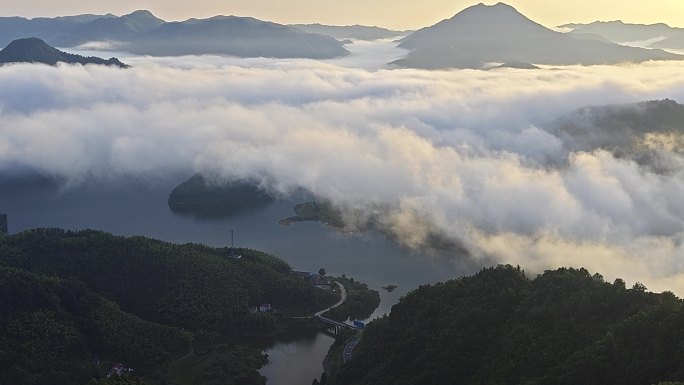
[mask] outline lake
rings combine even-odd
[[[230,246],[230,231],[234,229],[236,246],[258,249],[282,257],[296,270],[315,271],[322,267],[331,275],[345,275],[366,283],[372,288],[380,291],[381,303],[371,318],[387,313],[402,295],[422,284],[437,282],[472,273],[480,268],[465,260],[454,257],[427,255],[400,246],[382,234],[375,232],[356,234],[342,233],[315,222],[305,222],[284,226],[278,224],[277,220],[293,215],[294,201],[280,201],[226,218],[201,218],[171,213],[166,203],[169,193],[182,179],[167,182],[129,181],[123,186],[119,183],[105,183],[58,190],[49,184],[29,183],[14,186],[0,183],[0,211],[8,214],[10,233],[37,227],[58,227],[74,230],[92,228],[120,235],[142,235],[178,243],[191,242],[219,246]],[[333,342],[333,338],[314,330],[298,330],[272,340],[264,348],[269,355],[270,363],[261,370],[270,385],[307,385],[322,373],[322,360]],[[390,284],[399,285],[391,294],[380,288]]]

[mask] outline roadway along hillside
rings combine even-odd
[[[345,302],[347,295],[346,288],[339,282],[335,281],[336,285],[337,284],[341,291],[341,299],[335,304],[328,308],[322,310],[314,314],[315,317],[320,317],[324,313],[330,310],[339,306]]]

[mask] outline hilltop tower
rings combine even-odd
[[[230,231],[231,235],[231,245],[229,249],[229,257],[236,259],[240,259],[241,257],[241,255],[237,253],[237,251],[234,244],[234,231],[232,230]]]

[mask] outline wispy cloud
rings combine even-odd
[[[24,168],[77,183],[93,179],[201,171],[226,179],[253,178],[283,195],[301,186],[359,216],[372,211],[381,225],[413,247],[421,247],[433,231],[467,248],[471,257],[518,264],[535,271],[562,265],[584,266],[608,276],[642,281],[654,290],[672,289],[684,294],[684,253],[681,243],[684,227],[684,171],[677,166],[663,173],[601,147],[576,150],[570,137],[553,130],[557,118],[583,106],[668,98],[684,101],[684,64],[650,63],[617,67],[570,67],[537,71],[501,70],[487,72],[469,71],[367,70],[341,67],[336,64],[293,60],[278,61],[175,57],[176,68],[139,59],[133,69],[121,70],[100,67],[15,65],[0,68],[0,174]],[[676,148],[662,145],[658,149],[677,162],[684,160]]]

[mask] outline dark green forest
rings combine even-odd
[[[422,286],[404,297],[393,307],[390,315],[371,323],[364,332],[361,342],[354,351],[353,359],[330,379],[329,383],[363,385],[477,384],[584,385],[596,384],[645,385],[684,380],[684,309],[682,301],[669,292],[658,294],[648,292],[643,285],[637,284],[628,289],[620,278],[611,284],[598,274],[591,275],[586,269],[561,269],[546,272],[531,280],[519,268],[500,266],[483,270],[475,275],[433,285]]]
[[[188,334],[176,328],[151,323],[129,314],[121,312],[117,305],[92,292],[79,280],[36,276],[28,272],[10,268],[0,267],[0,384],[72,384],[83,383],[97,374],[97,366],[92,361],[101,356],[104,363],[109,357],[109,363],[120,357],[144,374],[188,350],[190,343]]]
[[[337,302],[334,294],[314,287],[292,273],[290,266],[276,257],[255,250],[238,249],[241,259],[232,258],[229,248],[216,248],[195,244],[178,245],[142,237],[122,237],[91,230],[74,232],[57,229],[36,229],[10,236],[0,235],[0,384],[81,384],[104,375],[113,362],[119,361],[135,369],[135,374],[149,383],[184,384],[262,384],[265,380],[256,373],[266,360],[259,350],[236,343],[238,337],[272,335],[283,327],[274,314],[254,313],[249,308],[264,302],[271,303],[279,314],[308,314]],[[203,370],[180,370],[184,367]]]
[[[283,225],[289,225],[294,222],[319,221],[336,228],[343,228],[345,224],[343,220],[341,211],[333,206],[329,201],[322,200],[299,203],[294,207],[295,215],[281,220],[278,222]]]
[[[265,380],[257,371],[267,360],[259,349],[246,345],[243,336],[271,336],[286,327],[275,314],[253,313],[249,308],[264,302],[272,304],[278,314],[297,316],[314,312],[337,301],[333,293],[318,289],[296,276],[284,261],[261,252],[239,248],[240,260],[228,249],[195,244],[178,245],[142,237],[122,237],[91,230],[74,232],[57,229],[36,229],[10,236],[0,235],[0,381],[3,385],[60,384],[208,384],[263,385]],[[328,384],[412,384],[486,384],[571,385],[577,384],[672,385],[684,380],[684,303],[670,292],[652,293],[639,283],[629,289],[620,278],[611,283],[584,269],[557,269],[529,279],[520,268],[500,266],[483,270],[476,275],[418,288],[401,299],[389,315],[372,322],[365,330],[351,362],[329,375]],[[363,309],[377,307],[377,293],[347,278],[348,302],[338,310],[363,319]],[[103,378],[114,361],[135,369],[133,376],[109,379]]]
[[[338,281],[346,287],[347,295],[345,302],[323,314],[323,316],[340,322],[344,322],[348,319],[354,320],[355,319],[362,320],[371,316],[380,303],[379,291],[369,289],[366,284],[356,281],[352,278],[338,278],[334,281]]]
[[[200,174],[196,174],[173,189],[169,195],[168,202],[169,207],[173,212],[186,213],[201,217],[228,216],[237,213],[264,206],[274,201],[273,197],[258,187],[258,185],[249,181],[233,181],[220,184],[215,184]]]

